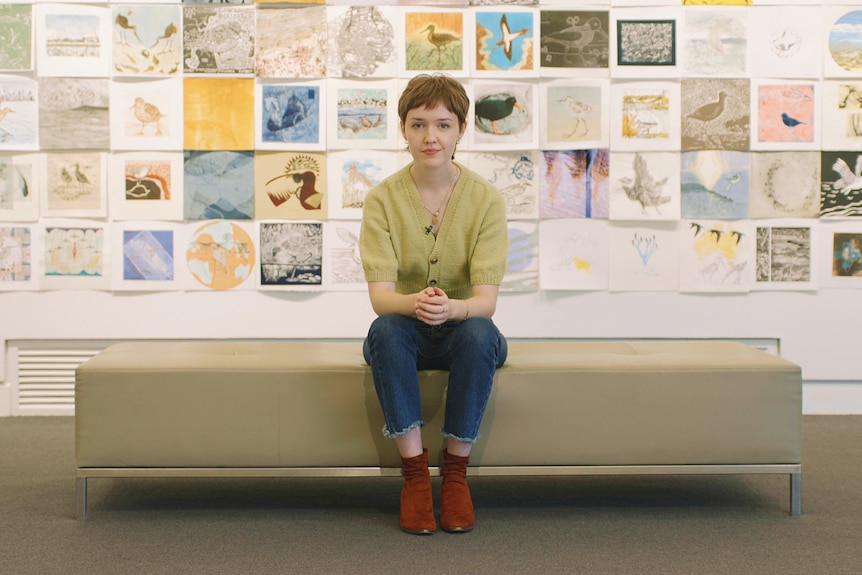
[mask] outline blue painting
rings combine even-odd
[[[184,216],[186,220],[227,219],[254,219],[254,172],[253,151],[184,151]]]
[[[263,142],[315,144],[320,143],[321,94],[319,86],[303,86],[263,85],[262,90],[262,99],[263,105],[262,116],[259,120]]]
[[[708,150],[702,151],[683,152],[681,156],[681,216],[686,219],[746,219],[749,214],[750,161],[748,152]]]
[[[534,54],[534,25],[532,12],[476,12],[476,20],[477,70],[498,71],[532,70]]]
[[[123,234],[123,280],[168,281],[174,279],[174,258],[173,253],[174,235],[172,230],[125,230]]]

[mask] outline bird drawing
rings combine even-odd
[[[708,130],[709,124],[721,116],[725,109],[725,104],[727,95],[724,91],[720,91],[717,100],[706,104],[699,107],[687,115],[687,117],[702,122],[704,126],[704,133]]]
[[[731,187],[740,182],[742,175],[738,172],[734,172],[734,173],[726,177],[727,185],[725,189],[725,192],[729,191]]]
[[[3,107],[0,111],[0,123],[4,120],[8,114],[15,111],[8,107]],[[5,135],[10,135],[10,132],[1,127],[0,126],[0,131]],[[3,104],[3,100],[0,100],[0,108]]]
[[[502,134],[496,123],[510,116],[515,108],[523,112],[525,111],[514,96],[498,95],[488,95],[475,103],[475,113],[477,120],[477,125],[488,131],[485,125],[490,124],[491,131],[495,134]]]
[[[515,32],[510,31],[506,15],[503,14],[500,21],[500,26],[502,37],[495,45],[495,47],[502,47],[505,55],[510,62],[512,59],[512,50],[514,40],[521,36],[525,36],[529,33],[529,29],[524,28]]]
[[[286,104],[280,119],[270,118],[267,123],[267,127],[270,131],[274,132],[295,126],[305,119],[307,114],[306,108],[303,102],[295,94],[291,94]],[[276,105],[276,112],[278,110]]]
[[[143,134],[145,128],[147,124],[155,124],[156,130],[156,135],[162,135],[160,125],[160,120],[165,117],[157,106],[147,102],[142,97],[136,97],[133,106],[130,107],[135,117],[141,124],[141,128],[139,134]]]
[[[419,32],[420,35],[427,32],[427,41],[435,47],[431,50],[437,52],[437,58],[439,63],[443,50],[453,43],[461,40],[460,36],[447,32],[437,32],[434,24],[428,24],[424,29]]]
[[[567,114],[575,118],[576,122],[571,132],[565,135],[565,138],[571,138],[576,134],[581,124],[583,124],[584,136],[588,133],[589,128],[587,123],[583,116],[593,110],[590,105],[575,99],[567,95],[557,101],[563,104]]]
[[[175,37],[178,31],[177,26],[171,21],[166,27],[164,33],[157,38],[150,47],[152,51],[158,43],[164,41],[162,48],[159,52],[159,55],[172,48],[175,40]]]
[[[542,36],[542,43],[546,45],[558,45],[567,53],[570,51],[577,53],[582,52],[584,48],[590,44],[595,40],[599,40],[606,37],[600,21],[597,17],[592,17],[583,24],[579,24],[580,18],[577,16],[569,16],[566,20],[570,27]]]
[[[126,34],[131,31],[140,43],[141,40],[137,32],[136,26],[130,24],[128,17],[132,13],[130,12],[126,15],[118,14],[115,19],[115,25],[120,28],[120,35],[124,44],[128,44]]]
[[[69,185],[72,183],[73,179],[72,175],[69,172],[67,168],[63,166],[60,171],[60,177],[64,185],[64,189],[68,189]]]
[[[833,164],[832,169],[841,177],[832,184],[832,188],[845,195],[862,190],[862,153],[856,159],[854,170],[851,169],[843,158],[838,158]]]
[[[791,116],[785,112],[781,114],[782,123],[786,126],[792,131],[796,126],[806,124],[806,122],[802,121]]]
[[[662,195],[662,190],[667,182],[667,177],[657,180],[650,174],[645,158],[640,154],[636,152],[633,163],[634,178],[621,178],[624,190],[628,198],[639,203],[645,216],[649,207],[654,207],[659,214],[659,206],[671,201],[671,197]]]
[[[75,167],[75,173],[74,175],[80,186],[82,193],[86,186],[90,186],[90,182],[88,178],[84,173],[80,171],[80,164],[76,162]]]

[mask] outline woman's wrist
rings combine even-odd
[[[465,313],[463,319],[460,321],[465,321],[468,319],[470,311],[469,306],[469,304],[467,300],[462,300],[464,301],[465,309]]]

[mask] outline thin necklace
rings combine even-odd
[[[428,213],[431,217],[431,224],[436,226],[439,222],[439,218],[440,212],[448,201],[449,197],[453,191],[459,175],[460,171],[456,169],[456,172],[447,192],[438,208],[433,212],[427,208],[423,201],[423,207]]]

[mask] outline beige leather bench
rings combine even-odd
[[[790,514],[801,514],[801,370],[797,365],[744,344],[730,341],[616,341],[512,340],[506,365],[499,369],[471,462],[470,475],[689,474],[787,474],[790,478]],[[339,476],[399,475],[400,461],[394,442],[381,436],[383,422],[369,370],[361,355],[361,341],[141,342],[115,344],[78,367],[76,374],[77,517],[86,518],[88,477]],[[439,453],[447,372],[430,371],[420,373],[426,425],[422,432],[430,454]]]

